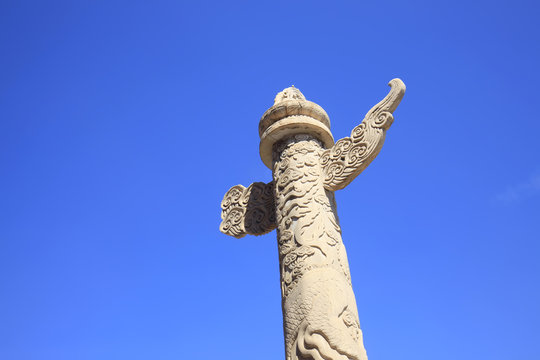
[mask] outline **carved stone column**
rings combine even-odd
[[[299,90],[291,87],[277,94],[274,105],[262,117],[259,125],[261,159],[273,172],[273,181],[267,184],[255,183],[246,188],[238,184],[228,191],[222,203],[222,232],[239,238],[247,234],[259,235],[277,228],[280,269],[286,360],[367,360],[352,286],[346,252],[342,240],[333,192],[346,186],[372,161],[381,149],[386,131],[394,121],[392,114],[403,97],[405,86],[398,78],[389,82],[393,89],[382,101],[370,110],[362,123],[353,129],[350,137],[343,138],[334,144],[328,116],[320,106],[306,100]]]
[[[319,140],[309,135],[294,135],[276,144],[275,149],[274,175],[278,238],[285,339],[286,359],[367,359],[363,344],[355,299],[352,289],[347,258],[341,235],[333,193],[324,189],[323,176],[320,158],[324,150]]]

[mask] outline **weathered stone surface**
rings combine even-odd
[[[393,114],[404,94],[406,88],[400,79],[390,81],[391,92],[367,113],[362,123],[353,129],[350,137],[343,138],[334,144],[328,116],[320,106],[306,100],[299,90],[293,87],[284,90],[276,96],[275,103],[263,116],[259,125],[261,140],[260,152],[263,162],[273,170],[273,181],[267,184],[255,183],[246,188],[239,184],[228,191],[222,202],[222,222],[220,231],[239,238],[247,234],[261,235],[277,227],[285,342],[286,360],[367,360],[354,294],[352,288],[348,262],[339,224],[333,192],[345,187],[368,166],[382,148],[386,131],[393,122]]]

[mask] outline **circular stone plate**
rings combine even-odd
[[[326,148],[333,146],[334,140],[329,128],[318,120],[316,120],[310,117],[301,115],[297,115],[293,116],[290,116],[276,122],[266,129],[261,137],[260,148],[260,155],[263,162],[268,168],[272,169],[272,162],[273,145],[277,142],[287,137],[302,134],[308,134],[313,136],[320,140]]]

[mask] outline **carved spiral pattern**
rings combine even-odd
[[[360,360],[365,352],[361,339],[357,336],[360,331],[345,248],[341,239],[341,232],[337,218],[334,194],[324,188],[320,159],[323,149],[319,141],[308,135],[296,135],[276,145],[274,151],[274,178],[281,280],[286,343],[287,360],[326,359],[351,359]],[[343,298],[343,306],[348,309],[347,323],[338,318],[344,309],[333,310],[332,293],[338,292],[348,295]],[[332,278],[322,278],[318,275],[313,279],[311,274],[332,274]],[[354,331],[349,329],[353,324],[357,324]],[[345,143],[342,149],[348,149]]]
[[[353,129],[350,136],[339,140],[332,148],[325,150],[321,157],[321,164],[324,170],[324,184],[325,188],[331,191],[336,191],[345,187],[368,166],[380,151],[383,145],[386,131],[391,125],[393,121],[393,117],[392,113],[397,107],[403,97],[405,90],[405,86],[401,80],[397,79],[393,79],[389,84],[391,89],[388,95],[368,112],[362,123]]]
[[[221,204],[222,209],[220,231],[228,235],[240,238],[247,234],[260,235],[271,232],[276,226],[274,196],[273,191],[274,186],[272,182],[266,184],[261,182],[257,182],[252,184],[247,188],[241,185],[233,186],[225,195]]]

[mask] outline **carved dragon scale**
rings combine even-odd
[[[247,234],[262,235],[277,228],[284,326],[286,360],[367,360],[350,275],[347,257],[337,215],[334,191],[344,188],[367,167],[380,151],[384,143],[386,131],[393,123],[393,114],[405,94],[405,84],[398,78],[389,82],[391,89],[387,96],[367,113],[363,121],[353,129],[349,137],[342,138],[334,144],[328,115],[320,106],[307,100],[298,89],[291,87],[278,93],[271,108],[264,113],[259,124],[261,160],[273,171],[273,181],[268,183],[256,182],[247,187],[237,185],[228,190],[221,204],[222,209],[220,231],[240,239]]]

